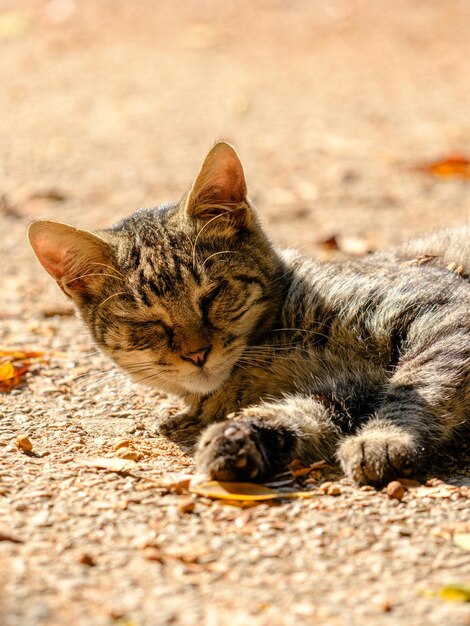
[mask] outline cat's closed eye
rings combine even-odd
[[[129,344],[132,349],[143,349],[161,346],[171,341],[172,333],[171,329],[169,328],[159,320],[138,321],[122,318],[121,321],[126,324]]]

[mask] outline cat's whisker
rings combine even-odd
[[[74,385],[74,388],[80,391],[85,390],[90,393],[96,389],[121,377],[123,373],[116,371],[107,376],[101,377],[91,378],[80,382]]]
[[[74,278],[69,280],[68,283],[69,285],[84,278],[88,278],[94,276],[108,277],[123,282],[125,280],[114,275],[98,272],[91,272],[89,273],[83,274]]]
[[[106,298],[106,299],[99,303],[98,308],[102,307],[104,304],[113,298],[124,294],[126,293],[122,291],[120,292],[119,292],[112,294]]]
[[[116,268],[108,264],[106,264],[98,262],[91,262],[90,265],[95,265],[105,267],[111,270],[112,271],[116,272],[116,274],[125,280],[126,278],[126,276]]]
[[[197,243],[205,228],[209,226],[213,222],[218,219],[224,217],[230,213],[228,210],[216,215],[210,219],[201,227],[196,236],[193,245],[192,254],[193,270],[196,265],[196,255]]]
[[[202,268],[204,268],[205,264],[212,258],[218,255],[225,254],[237,254],[239,253],[235,251],[225,250],[226,251],[222,251],[214,253],[208,256],[204,261],[202,265]]]

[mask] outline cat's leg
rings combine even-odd
[[[268,402],[248,407],[230,416],[226,421],[210,425],[203,433],[197,445],[196,460],[198,471],[220,480],[242,480],[259,481],[285,468],[290,461],[297,458],[307,463],[321,458],[332,457],[340,435],[339,428],[334,424],[332,410],[315,397],[300,395],[294,395],[278,401]]]
[[[359,483],[381,484],[393,477],[408,475],[443,444],[451,438],[459,425],[466,421],[470,412],[470,340],[467,329],[446,333],[441,330],[440,334],[434,337],[428,335],[427,346],[405,355],[384,392],[382,401],[375,415],[354,435],[345,437],[338,448],[338,456],[345,473]]]
[[[199,404],[196,397],[192,396],[186,396],[185,401],[186,406],[183,410],[175,411],[175,405],[170,402],[163,403],[159,408],[159,413],[165,417],[158,426],[158,432],[162,435],[171,438],[181,432],[183,433],[189,429],[200,428],[202,424],[199,414]]]

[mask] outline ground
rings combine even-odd
[[[423,231],[464,222],[470,215],[469,180],[431,176],[415,166],[469,150],[468,96],[470,92],[470,5],[464,1],[306,0],[130,2],[123,0],[0,0],[0,233],[2,277],[0,344],[8,348],[44,350],[52,358],[34,367],[22,385],[0,398],[0,626],[85,626],[222,625],[470,625],[470,603],[446,602],[435,593],[445,584],[470,581],[470,555],[452,542],[453,532],[469,533],[470,456],[463,441],[459,457],[443,458],[400,500],[388,497],[385,491],[356,487],[331,469],[315,470],[299,481],[316,493],[313,498],[239,507],[169,489],[168,472],[193,472],[190,440],[174,443],[156,435],[157,423],[178,406],[155,391],[133,385],[97,352],[61,293],[34,259],[25,239],[26,225],[34,218],[49,218],[92,229],[108,225],[137,208],[179,197],[189,185],[206,151],[218,137],[234,142],[244,163],[251,196],[274,242],[324,257],[336,253],[323,243],[334,235],[343,255],[389,245]],[[86,457],[113,457],[116,441],[127,438],[142,456],[130,470],[120,473],[81,464]],[[17,449],[14,439],[25,432],[34,446],[30,454]],[[321,485],[333,479],[333,490]]]

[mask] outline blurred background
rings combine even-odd
[[[34,261],[25,241],[26,224],[33,218],[51,218],[91,229],[106,226],[140,207],[178,198],[186,190],[213,141],[222,137],[235,144],[244,164],[251,196],[275,242],[326,257],[336,253],[359,254],[432,228],[464,222],[470,214],[470,112],[470,3],[466,0],[211,0],[138,0],[0,0],[0,242],[12,306],[28,295],[32,276],[39,281],[38,298],[55,297],[56,291]]]

